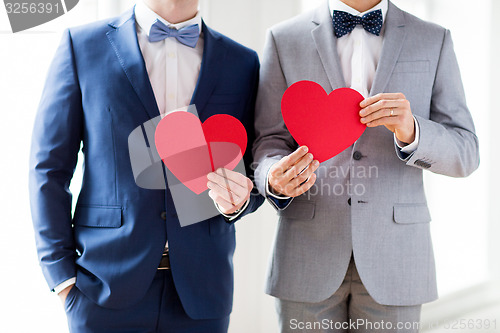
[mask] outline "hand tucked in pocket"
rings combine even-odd
[[[64,306],[67,297],[69,293],[74,286],[74,284],[72,284],[61,291],[58,295],[60,299]]]

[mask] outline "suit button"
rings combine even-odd
[[[348,201],[348,205],[351,206],[351,198],[349,198]]]
[[[363,156],[359,151],[355,151],[353,155],[354,160],[360,160]]]
[[[162,211],[160,216],[162,220],[166,221],[167,217],[167,215],[165,211]]]

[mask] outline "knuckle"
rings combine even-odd
[[[282,192],[284,188],[285,187],[280,184],[275,184],[273,187],[273,189],[279,192]]]
[[[291,194],[289,190],[285,188],[286,189],[282,189],[278,192],[286,196],[291,196]]]
[[[235,173],[235,178],[237,179],[238,183],[243,184],[247,183],[246,182],[247,177],[244,175],[240,173]]]
[[[314,183],[316,179],[316,174],[313,173],[310,177],[307,183],[308,183],[308,186],[311,187]]]
[[[280,164],[278,165],[277,165],[274,171],[275,176],[279,176],[279,175],[283,174],[283,173],[285,169],[283,165],[284,164]]]
[[[300,184],[299,180],[300,179],[296,178],[290,182],[289,185],[289,186],[293,188],[293,189],[299,186]]]
[[[309,175],[305,172],[303,173],[297,177],[298,186],[299,185],[301,184],[308,179]]]
[[[270,171],[271,174],[276,174],[279,169],[281,166],[281,161],[277,163],[275,163],[275,164],[271,166]]]
[[[279,176],[281,168],[279,165],[276,165],[272,167],[270,171],[270,178],[275,178]]]

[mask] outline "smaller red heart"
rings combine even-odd
[[[166,166],[175,176],[180,181],[194,193],[199,194],[207,190],[207,174],[219,168],[234,169],[241,160],[245,152],[247,143],[247,136],[245,128],[241,122],[236,118],[226,114],[218,114],[210,117],[202,124],[198,117],[191,113],[179,111],[170,113],[159,122],[155,132],[155,144],[160,157]]]
[[[365,98],[358,92],[349,88],[339,88],[329,94],[317,83],[310,81],[300,81],[291,85],[285,92],[281,101],[281,108],[284,121],[291,135],[300,146],[305,145],[319,162],[325,161],[337,155],[353,144],[363,133],[366,128],[360,121],[359,111],[361,110],[360,103]]]

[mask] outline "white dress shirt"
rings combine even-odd
[[[365,97],[368,97],[374,80],[382,49],[385,29],[385,23],[379,36],[373,34],[366,31],[361,25],[357,25],[352,32],[342,37],[337,39],[337,50],[346,86],[358,91]],[[364,12],[360,12],[356,10],[339,0],[329,0],[330,13],[333,19],[333,11],[343,11],[355,16],[361,17],[369,12],[381,9],[384,23],[388,9],[388,0],[382,0],[375,6]],[[418,146],[419,134],[419,129],[418,122],[414,119],[415,127],[415,141],[408,145],[401,142],[394,136],[396,145],[400,148],[403,153],[410,154],[415,151]]]
[[[173,111],[186,111],[191,101],[199,76],[203,54],[204,42],[202,30],[202,20],[199,11],[194,18],[177,24],[171,24],[153,11],[142,1],[137,1],[135,8],[135,14],[137,34],[140,49],[144,59],[149,78],[160,113],[162,117]],[[149,31],[157,19],[169,27],[179,30],[194,24],[199,24],[200,38],[194,48],[181,44],[174,38],[167,38],[158,42],[149,42]],[[76,282],[76,278],[73,277],[53,289],[57,293]],[[227,215],[222,213],[216,204],[218,211],[230,220],[237,218],[248,207],[249,199],[237,214]]]
[[[142,1],[138,1],[135,8],[136,25],[139,44],[160,113],[162,117],[173,111],[186,111],[190,103],[197,84],[202,62],[204,41],[201,29],[202,21],[200,12],[192,19],[176,24],[171,24],[153,11]],[[179,42],[174,38],[167,38],[161,41],[153,43],[149,41],[149,31],[157,19],[169,27],[179,30],[190,25],[197,24],[200,30],[200,37],[194,49]],[[248,207],[249,199],[237,214],[227,215],[222,213],[217,204],[216,206],[220,213],[231,220],[236,218]]]
[[[382,49],[385,27],[385,23],[379,36],[373,34],[366,31],[361,25],[357,25],[351,32],[337,39],[337,50],[346,86],[351,88],[361,93],[365,98],[368,97],[374,80]],[[329,0],[329,5],[330,13],[333,20],[333,11],[343,11],[355,16],[362,16],[369,12],[381,9],[384,23],[388,10],[388,0],[381,0],[377,5],[362,13],[356,10],[339,0]],[[418,146],[419,136],[419,129],[418,122],[414,119],[415,129],[415,141],[408,145],[401,142],[394,136],[395,143],[403,153],[410,154],[416,150]],[[271,192],[268,184],[267,191],[267,195],[279,199],[289,199],[289,197],[277,195]],[[336,38],[333,34],[331,38]]]
[[[169,23],[153,11],[142,1],[138,1],[135,8],[135,13],[138,41],[145,63],[147,71],[159,110],[162,116],[176,110],[186,110],[189,105],[195,89],[199,75],[202,61],[204,40],[201,32],[202,22],[200,13],[190,20],[176,24]],[[149,32],[156,19],[170,27],[178,30],[197,23],[200,30],[200,37],[197,44],[194,48],[181,44],[174,38],[167,38],[158,42],[149,42]]]

